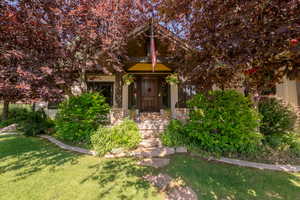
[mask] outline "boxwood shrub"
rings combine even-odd
[[[98,93],[85,93],[79,96],[73,96],[63,102],[59,105],[59,109],[55,121],[55,125],[56,133],[58,137],[64,140],[75,142],[79,142],[90,143],[90,137],[92,133],[96,130],[98,126],[107,122],[107,116],[109,112],[110,108],[106,102],[104,97]]]
[[[101,156],[115,148],[133,149],[133,148],[137,147],[141,140],[141,136],[138,129],[137,125],[134,121],[127,119],[125,119],[121,124],[111,127],[106,127],[100,126],[96,132],[92,135],[91,140],[93,147],[97,152]]]

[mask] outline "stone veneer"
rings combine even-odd
[[[184,122],[188,120],[189,116],[189,109],[187,108],[176,108],[175,111],[175,118],[181,121],[185,121]]]

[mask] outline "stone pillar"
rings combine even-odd
[[[171,99],[171,107],[172,117],[175,118],[176,118],[176,111],[175,107],[177,102],[178,102],[178,85],[176,84],[172,84],[170,85]]]
[[[123,110],[128,110],[128,85],[124,84],[122,90],[122,106]]]

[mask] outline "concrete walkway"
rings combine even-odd
[[[97,152],[93,151],[86,149],[78,147],[71,146],[63,143],[60,141],[56,139],[51,136],[47,135],[39,135],[39,137],[49,140],[50,142],[58,146],[63,149],[79,153],[92,155],[95,156]]]
[[[219,158],[221,159],[212,158],[209,160],[213,160],[219,162],[235,165],[243,167],[247,167],[261,169],[273,170],[277,171],[294,172],[300,172],[300,166],[287,165],[273,164],[268,164],[252,162],[235,159],[226,158],[224,157]]]
[[[300,172],[300,166],[290,165],[270,164],[259,163],[246,161],[235,159],[233,159],[222,157],[219,159],[210,157],[209,160],[235,165],[243,167],[247,167],[261,169],[273,170],[277,171],[292,172]],[[95,156],[97,152],[86,149],[72,146],[65,144],[50,136],[46,135],[40,135],[39,137],[46,139],[63,149],[84,154],[87,154]],[[16,133],[2,133],[0,136],[4,134],[18,134]],[[191,154],[194,156],[200,157],[199,155]],[[128,157],[128,154],[123,154]]]
[[[14,135],[19,135],[22,133],[14,132],[2,132],[1,134],[0,132],[0,136]]]

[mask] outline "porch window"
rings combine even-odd
[[[161,96],[162,106],[162,108],[170,108],[170,85],[164,81],[162,81],[161,84],[160,91],[159,95]]]
[[[128,91],[129,102],[127,103],[129,103],[128,106],[129,109],[137,109],[138,105],[137,104],[137,95],[138,91],[137,82],[135,82],[129,86]]]
[[[111,106],[113,106],[113,92],[114,94],[113,87],[114,83],[112,82],[89,82],[87,83],[88,89],[89,91],[98,92],[102,94],[106,99],[106,102]]]

